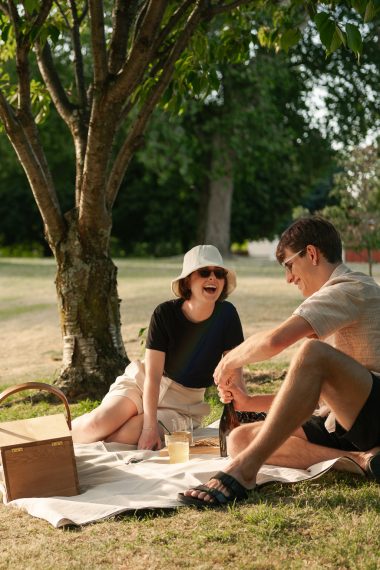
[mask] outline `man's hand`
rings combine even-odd
[[[215,384],[223,388],[228,388],[228,386],[232,384],[233,380],[236,376],[236,370],[228,367],[228,361],[227,357],[221,359],[215,370],[213,375]]]
[[[232,384],[225,388],[223,388],[219,385],[217,389],[220,398],[223,403],[228,403],[233,401],[235,410],[245,411],[250,409],[249,403],[251,398],[247,393],[245,386],[240,380],[237,384]]]
[[[157,450],[161,449],[162,445],[160,436],[159,432],[158,423],[156,427],[143,428],[138,442],[137,449]]]

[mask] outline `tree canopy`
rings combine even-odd
[[[57,261],[57,289],[63,340],[63,364],[59,384],[72,397],[103,394],[127,360],[120,329],[119,297],[117,293],[116,270],[109,253],[113,206],[131,159],[142,144],[149,119],[160,101],[169,107],[180,109],[184,97],[190,94],[206,97],[218,87],[220,80],[211,63],[224,57],[236,62],[244,62],[252,46],[252,37],[255,33],[264,45],[286,51],[298,42],[306,19],[311,18],[316,22],[322,42],[329,53],[344,45],[359,58],[362,51],[361,28],[350,18],[353,11],[369,22],[375,15],[378,7],[374,0],[324,3],[314,0],[277,3],[243,0],[103,0],[0,0],[0,121],[26,175],[43,223],[46,239]],[[69,207],[63,204],[41,135],[39,124],[47,117],[51,102],[70,133],[75,157],[75,181],[66,180],[72,191]],[[349,16],[342,15],[336,10],[341,4],[349,7]]]

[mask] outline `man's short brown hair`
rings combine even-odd
[[[289,249],[294,252],[301,251],[300,255],[303,256],[307,246],[312,244],[319,249],[329,263],[342,262],[342,242],[338,232],[332,223],[320,216],[310,216],[300,218],[285,230],[281,236],[276,251],[276,257],[281,264],[285,258],[285,248]]]

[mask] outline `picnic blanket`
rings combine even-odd
[[[176,498],[178,493],[188,488],[208,481],[211,475],[225,467],[230,460],[213,454],[191,454],[189,462],[180,464],[169,464],[169,458],[161,455],[158,451],[142,451],[134,449],[127,445],[99,442],[92,444],[74,444],[80,488],[80,494],[72,497],[26,498],[11,501],[5,504],[11,507],[21,508],[33,516],[46,520],[56,528],[68,525],[83,525],[128,511],[175,508],[181,506]],[[265,465],[259,471],[257,482],[259,486],[272,482],[293,483],[317,477],[334,467],[338,461],[342,464],[345,460],[334,459],[313,465],[308,470],[294,469]],[[217,436],[217,430],[214,425],[196,432],[198,438]],[[347,458],[347,469],[362,475],[362,470]]]

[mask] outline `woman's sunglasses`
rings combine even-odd
[[[211,269],[206,268],[202,268],[197,270],[198,275],[203,278],[208,278],[213,272],[217,279],[223,279],[227,276],[228,272],[227,270],[221,268]]]

